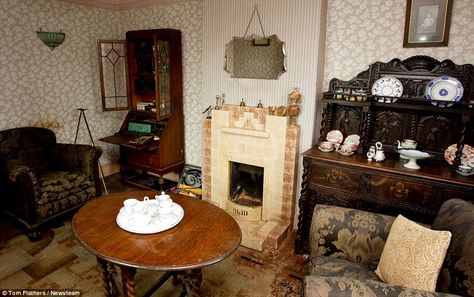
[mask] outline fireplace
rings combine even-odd
[[[263,197],[263,190],[264,168],[259,166],[230,161],[229,187],[229,194],[227,206],[227,211],[237,219],[249,221],[257,221],[261,220],[261,216]]]
[[[203,195],[203,199],[215,204],[226,211],[235,218],[242,231],[242,245],[256,250],[261,250],[265,247],[277,248],[292,228],[295,212],[296,188],[295,183],[300,129],[299,126],[290,124],[288,117],[271,115],[268,108],[262,108],[243,106],[224,105],[222,109],[212,111],[212,118],[204,121],[204,129]]]

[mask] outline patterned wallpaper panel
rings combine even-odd
[[[118,151],[99,143],[98,139],[118,129],[118,125],[123,119],[125,113],[102,113],[100,99],[96,40],[101,39],[110,39],[119,37],[118,22],[115,12],[51,0],[0,0],[0,9],[2,16],[0,20],[0,34],[2,41],[0,48],[0,130],[22,126],[40,126],[52,128],[60,142],[74,142],[79,113],[76,108],[87,108],[86,115],[96,143],[104,149],[105,161],[118,157]],[[52,51],[38,39],[35,32],[41,28],[44,31],[61,31],[66,33],[65,41]],[[83,120],[78,138],[78,143],[91,143]]]
[[[415,55],[428,55],[440,60],[448,58],[459,64],[468,63],[474,63],[474,4],[473,0],[458,0],[454,1],[449,41],[449,47],[413,48],[403,48],[403,41],[405,18],[406,0],[395,0],[391,1],[379,0],[360,0],[356,1],[342,0],[329,0],[328,5],[326,51],[324,78],[324,89],[326,90],[330,79],[334,77],[346,80],[350,79],[360,72],[367,69],[368,65],[376,61],[382,61],[387,62],[396,57],[403,59]]]
[[[201,1],[193,1],[176,4],[158,5],[141,9],[137,9],[124,11],[123,19],[120,25],[124,39],[126,31],[147,29],[164,28],[180,29],[182,33],[183,82],[183,103],[185,122],[185,153],[186,163],[194,165],[201,166],[202,152],[201,97],[201,83],[202,79],[201,64],[201,55],[202,49],[201,45],[202,13]]]
[[[184,107],[186,122],[186,158],[189,163],[200,165],[200,141],[201,129],[192,123],[200,121],[199,114],[194,111],[200,110],[201,74],[200,67],[201,45],[200,31],[201,25],[201,6],[200,1],[166,5],[159,5],[147,8],[127,11],[113,11],[61,2],[56,0],[0,0],[0,9],[2,13],[0,20],[0,35],[2,39],[0,50],[0,130],[22,126],[41,126],[51,128],[56,134],[59,142],[74,142],[79,115],[77,108],[88,108],[85,113],[96,144],[103,149],[102,164],[118,161],[118,147],[97,140],[118,131],[127,112],[102,112],[100,97],[97,50],[97,39],[125,39],[125,31],[166,27],[182,30],[183,36],[184,84]],[[66,33],[65,42],[52,51],[37,38],[35,32],[40,28],[44,31],[62,31]],[[82,118],[77,143],[90,143],[85,124]]]

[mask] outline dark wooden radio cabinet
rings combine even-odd
[[[474,176],[461,176],[453,169],[459,166],[462,148],[465,144],[474,145],[474,68],[472,64],[458,65],[450,60],[439,61],[428,56],[415,56],[404,60],[394,59],[387,63],[376,62],[348,82],[333,78],[329,84],[329,90],[323,94],[323,108],[320,135],[319,139],[315,139],[312,148],[303,153],[303,167],[302,188],[299,203],[298,228],[295,249],[298,254],[308,252],[308,243],[310,226],[315,203],[330,204],[394,215],[403,214],[411,219],[426,223],[431,223],[443,202],[452,198],[474,201]],[[458,79],[464,87],[464,93],[462,99],[448,107],[440,107],[448,102],[429,101],[423,97],[427,83],[434,78],[447,75]],[[342,131],[343,135],[357,134],[361,136],[361,142],[357,153],[350,156],[343,156],[335,152],[326,153],[317,149],[318,142],[324,140],[328,132],[334,129]],[[431,154],[432,158],[417,161],[422,169],[416,170],[405,168],[396,151],[396,140],[413,139],[417,141],[419,149]],[[402,82],[404,91],[401,97],[384,97],[371,95],[371,88],[375,81],[384,76],[394,76]],[[367,161],[366,154],[369,146],[380,140],[384,145],[386,159],[381,163]],[[456,158],[452,167],[444,158],[444,149],[453,144],[457,144]]]
[[[180,172],[184,166],[184,127],[183,104],[182,66],[181,43],[181,32],[173,29],[158,29],[154,30],[129,31],[126,35],[126,42],[128,66],[128,97],[130,110],[125,119],[119,131],[114,135],[100,139],[109,143],[120,145],[120,156],[122,180],[132,182],[137,175],[152,173],[160,177],[169,172]],[[138,142],[140,136],[148,136],[152,139],[142,143]]]

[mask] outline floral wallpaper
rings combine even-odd
[[[200,110],[201,74],[200,67],[201,45],[200,33],[201,15],[200,1],[155,6],[146,8],[126,11],[114,11],[62,2],[57,0],[0,0],[0,9],[2,13],[0,20],[0,34],[2,38],[2,45],[0,49],[0,130],[23,126],[39,126],[51,128],[56,134],[59,142],[74,143],[79,116],[78,108],[88,108],[85,112],[95,143],[103,149],[102,164],[115,162],[119,159],[117,146],[109,145],[97,139],[117,132],[127,112],[102,112],[98,71],[97,39],[124,39],[126,31],[166,27],[180,29],[183,35],[184,106],[186,130],[186,158],[188,163],[200,165],[200,140],[201,130],[192,123],[201,120],[195,110]],[[66,39],[62,44],[52,51],[37,38],[35,31],[40,29],[44,31],[61,31],[66,33]],[[77,143],[91,143],[82,117]]]
[[[185,125],[185,137],[186,163],[194,165],[201,166],[202,152],[201,82],[202,81],[201,62],[201,34],[202,14],[201,1],[193,1],[176,4],[162,5],[158,5],[141,9],[128,10],[123,12],[123,19],[120,25],[125,38],[125,31],[158,28],[171,28],[181,30],[182,34],[183,81],[183,102]]]
[[[96,144],[103,148],[102,165],[118,161],[118,147],[98,141],[98,139],[116,132],[124,119],[126,112],[102,112],[101,107],[96,40],[101,39],[124,39],[126,31],[167,27],[182,30],[186,159],[188,164],[201,165],[202,153],[202,109],[219,92],[211,90],[211,99],[202,99],[206,92],[202,87],[203,77],[202,73],[206,66],[202,65],[203,37],[203,3],[207,3],[210,15],[218,7],[221,14],[232,8],[220,7],[218,2],[196,0],[123,11],[114,11],[68,3],[57,0],[0,0],[0,35],[2,39],[0,50],[0,130],[21,126],[44,126],[52,129],[60,142],[74,142],[79,115],[77,108],[87,108],[86,115]],[[375,61],[387,61],[394,57],[404,58],[418,54],[429,55],[441,60],[448,57],[457,63],[474,63],[474,57],[474,7],[471,0],[454,0],[449,47],[407,49],[402,47],[405,16],[406,0],[387,1],[383,0],[330,0],[328,4],[323,90],[327,88],[328,81],[332,78],[349,79]],[[35,31],[41,29],[45,31],[62,31],[66,33],[65,42],[52,51],[37,38]],[[265,10],[272,13],[264,19],[276,19],[268,27],[277,33],[282,31],[282,24],[288,21],[285,14],[280,15],[270,4]],[[296,27],[284,33],[289,52],[299,41],[302,28]],[[86,128],[82,120],[78,137],[78,143],[90,143]],[[222,26],[204,27],[210,36],[221,34]],[[305,11],[314,6],[308,0],[293,4]],[[239,30],[246,25],[247,18],[241,17],[232,21]],[[213,73],[212,79],[227,79],[228,74],[222,71]],[[303,80],[315,81],[316,75],[308,70]],[[292,87],[302,85],[303,77],[290,83]],[[220,63],[222,52],[213,51]],[[281,88],[281,78],[271,89]],[[308,131],[303,134],[311,138],[312,133]],[[313,93],[308,84],[307,94]],[[254,6],[249,2],[247,12]],[[285,1],[280,1],[282,5],[291,5]],[[305,66],[295,65],[296,70]],[[306,125],[306,129],[312,129],[312,125]],[[245,86],[238,91],[247,91]],[[280,92],[282,97],[283,102],[285,92]]]
[[[440,60],[448,58],[459,64],[474,63],[474,13],[473,0],[454,0],[449,41],[448,47],[415,48],[403,48],[403,41],[406,5],[407,0],[395,0],[391,1],[379,0],[360,0],[356,1],[340,0],[330,0],[328,4],[325,66],[324,73],[324,89],[327,89],[329,80],[335,77],[340,79],[349,80],[360,72],[367,69],[368,65],[376,61],[382,61],[387,62],[396,57],[404,59],[414,55],[428,55]]]

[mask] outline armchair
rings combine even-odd
[[[56,143],[56,138],[54,132],[46,128],[30,127],[23,127],[0,131],[0,194],[0,207],[5,214],[14,219],[27,229],[30,240],[36,240],[40,238],[39,226],[67,212],[75,210],[91,199],[101,195],[101,188],[99,179],[98,160],[101,154],[101,150],[93,146],[76,144],[66,144]]]
[[[376,268],[395,217],[364,211],[328,205],[316,204],[311,222],[309,243],[310,249],[306,270],[304,289],[304,296],[416,296],[433,297],[446,296],[453,294],[464,296],[474,296],[474,255],[473,251],[474,229],[474,204],[458,199],[452,199],[443,203],[431,228],[435,230],[446,230],[452,233],[451,242],[438,279],[436,292],[429,292],[385,283],[373,272]]]

